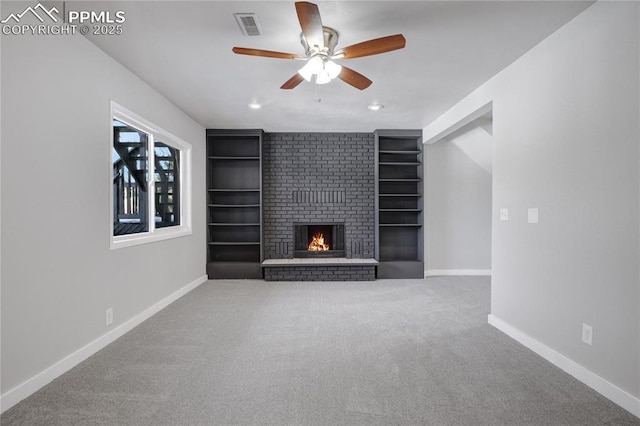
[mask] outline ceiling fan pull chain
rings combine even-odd
[[[321,98],[318,97],[318,84],[316,80],[314,78],[314,102],[319,103],[321,102]]]

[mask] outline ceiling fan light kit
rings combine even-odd
[[[300,25],[302,29],[301,42],[305,50],[304,56],[274,51],[237,47],[232,48],[234,53],[248,55],[284,59],[300,59],[308,61],[299,71],[282,85],[280,89],[293,89],[303,81],[313,81],[317,84],[325,84],[337,78],[362,91],[371,85],[372,81],[363,75],[347,67],[342,66],[334,62],[334,60],[355,58],[374,55],[404,48],[406,43],[404,36],[400,34],[378,38],[346,47],[334,53],[339,39],[339,34],[335,29],[323,26],[317,5],[309,2],[296,2],[295,5]]]
[[[298,72],[306,81],[310,82],[315,75],[315,82],[318,84],[325,84],[339,76],[342,70],[342,67],[329,59],[320,55],[317,55],[310,58],[305,65]]]

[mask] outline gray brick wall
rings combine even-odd
[[[293,258],[293,222],[313,223],[328,222],[345,222],[345,249],[347,258],[372,258],[374,254],[374,190],[374,135],[367,133],[266,133],[263,143],[263,219],[265,259]]]

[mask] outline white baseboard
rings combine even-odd
[[[425,277],[434,276],[491,276],[491,269],[486,270],[425,270]]]
[[[488,323],[558,367],[569,374],[636,416],[640,418],[640,399],[623,390],[582,366],[539,341],[492,314],[488,314]]]
[[[0,396],[0,413],[4,412],[22,400],[26,398],[61,375],[65,373],[138,325],[181,297],[207,281],[207,276],[202,276],[156,303],[139,314],[64,358],[31,378]]]

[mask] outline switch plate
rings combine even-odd
[[[508,208],[501,208],[500,211],[500,220],[503,221],[508,221],[509,217],[509,212]]]
[[[539,223],[539,215],[538,208],[529,208],[528,211],[528,223],[532,224],[536,224]]]
[[[592,327],[590,325],[583,323],[582,332],[582,341],[586,344],[592,346],[593,331]]]
[[[106,310],[105,315],[105,321],[107,327],[113,323],[113,308],[110,308]]]

